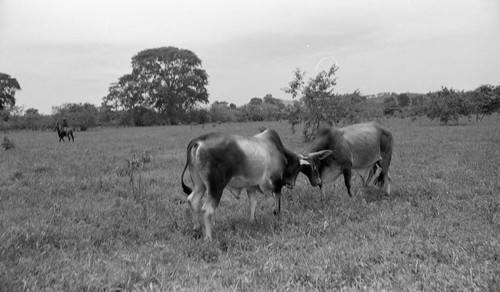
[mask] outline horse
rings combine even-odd
[[[72,140],[74,142],[73,128],[65,128],[61,127],[59,123],[56,123],[56,125],[54,129],[54,131],[57,131],[59,138],[59,142],[63,141],[64,143],[64,137],[68,137],[68,142]]]

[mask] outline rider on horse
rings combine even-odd
[[[62,120],[61,124],[62,130],[66,130],[69,126],[67,121],[65,117],[63,117]]]
[[[74,143],[74,140],[73,129],[69,127],[68,122],[67,122],[65,117],[63,117],[62,120],[62,122],[57,122],[56,125],[55,129],[58,133],[60,140],[59,138],[59,142],[63,141],[64,143],[64,137],[68,137],[68,140],[71,141],[71,139]]]

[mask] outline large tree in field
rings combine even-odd
[[[192,109],[197,102],[208,103],[208,94],[206,87],[208,84],[208,75],[201,67],[201,60],[192,52],[188,50],[171,47],[161,47],[163,48],[149,49],[140,52],[132,58],[132,74],[138,81],[146,96],[146,103],[166,115],[171,122],[178,120],[186,111]]]
[[[8,74],[0,73],[0,110],[6,110],[12,108],[15,104],[16,100],[15,99],[15,95],[16,91],[21,90],[21,88],[17,80],[9,75]]]
[[[171,47],[160,47],[162,48],[149,49],[141,51],[132,58],[132,73],[122,76],[117,83],[111,84],[108,95],[103,98],[105,104],[115,109],[132,110],[137,107],[152,108],[159,112],[172,123],[187,118],[186,112],[192,110],[197,103],[208,103],[208,93],[206,87],[208,83],[208,76],[205,70],[201,68],[201,61],[196,54],[188,50]]]

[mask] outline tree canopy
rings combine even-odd
[[[327,120],[336,121],[335,117],[339,108],[339,103],[333,91],[336,85],[336,79],[335,75],[338,69],[337,65],[333,65],[328,71],[322,71],[318,73],[316,77],[310,79],[306,84],[303,79],[305,74],[297,68],[294,72],[294,78],[283,91],[292,94],[293,98],[300,96],[300,100],[304,105],[304,111],[303,120],[305,124],[303,131],[304,139],[309,142],[314,136],[321,122]]]
[[[9,75],[8,74],[0,73],[0,110],[6,110],[14,106],[16,102],[15,95],[16,91],[21,90],[21,88],[17,80]]]
[[[172,123],[178,122],[186,111],[192,110],[197,103],[208,103],[208,93],[206,87],[208,83],[208,75],[201,67],[201,61],[196,54],[188,50],[171,47],[160,47],[162,48],[148,49],[144,50],[132,57],[132,73],[122,76],[117,83],[111,84],[108,95],[102,99],[108,105],[129,110],[139,106],[155,109],[163,115]]]

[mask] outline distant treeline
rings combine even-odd
[[[432,120],[438,120],[446,125],[450,122],[454,122],[458,123],[459,117],[467,117],[469,120],[474,119],[478,122],[482,120],[485,116],[500,112],[500,86],[483,85],[474,90],[468,91],[458,91],[451,88],[443,87],[440,91],[432,92],[425,94],[406,94],[392,95],[384,98],[383,103],[384,115],[416,118],[417,117],[425,116]]]
[[[52,115],[40,115],[37,109],[32,108],[25,110],[15,106],[15,92],[21,90],[19,82],[8,74],[0,73],[0,129],[53,129],[56,123],[64,117],[72,127],[83,131],[96,126],[145,126],[260,121],[289,120],[293,131],[298,123],[303,123],[304,139],[308,140],[313,138],[320,123],[328,121],[334,124],[349,124],[366,120],[373,120],[385,116],[394,116],[404,118],[413,118],[424,116],[444,123],[457,122],[461,115],[479,121],[485,116],[500,111],[500,86],[483,85],[472,91],[459,91],[444,87],[438,91],[425,94],[397,93],[380,94],[375,97],[362,96],[359,91],[347,94],[336,93],[338,67],[334,64],[327,70],[321,71],[311,78],[305,78],[306,73],[297,68],[290,83],[282,90],[293,97],[293,101],[286,101],[275,98],[271,95],[251,98],[247,104],[240,106],[223,101],[216,101],[209,105],[208,84],[208,75],[201,65],[201,59],[192,51],[169,46],[143,50],[132,57],[132,70],[110,84],[107,95],[103,97],[101,107],[88,103],[71,103],[53,108]]]
[[[178,124],[197,124],[260,121],[268,121],[285,120],[289,121],[292,127],[304,121],[305,117],[310,116],[303,100],[285,101],[274,98],[269,94],[262,98],[252,98],[247,104],[238,107],[234,104],[223,101],[215,101],[208,107],[195,107],[191,110],[177,115],[174,119],[152,108],[138,106],[128,110],[113,110],[104,104],[99,107],[89,103],[71,103],[53,108],[53,114],[49,115],[39,114],[37,109],[18,110],[3,116],[0,125],[2,130],[17,130],[21,129],[38,130],[52,130],[57,122],[65,117],[71,126],[82,131],[99,126],[148,126]],[[321,109],[327,114],[323,119],[341,125],[386,117],[415,118],[424,116],[444,123],[457,122],[461,116],[467,117],[471,120],[480,121],[486,116],[500,111],[500,86],[483,85],[474,90],[468,91],[458,91],[444,87],[438,91],[425,94],[403,93],[386,93],[373,97],[361,96],[358,91],[351,94],[336,94],[322,100]]]

